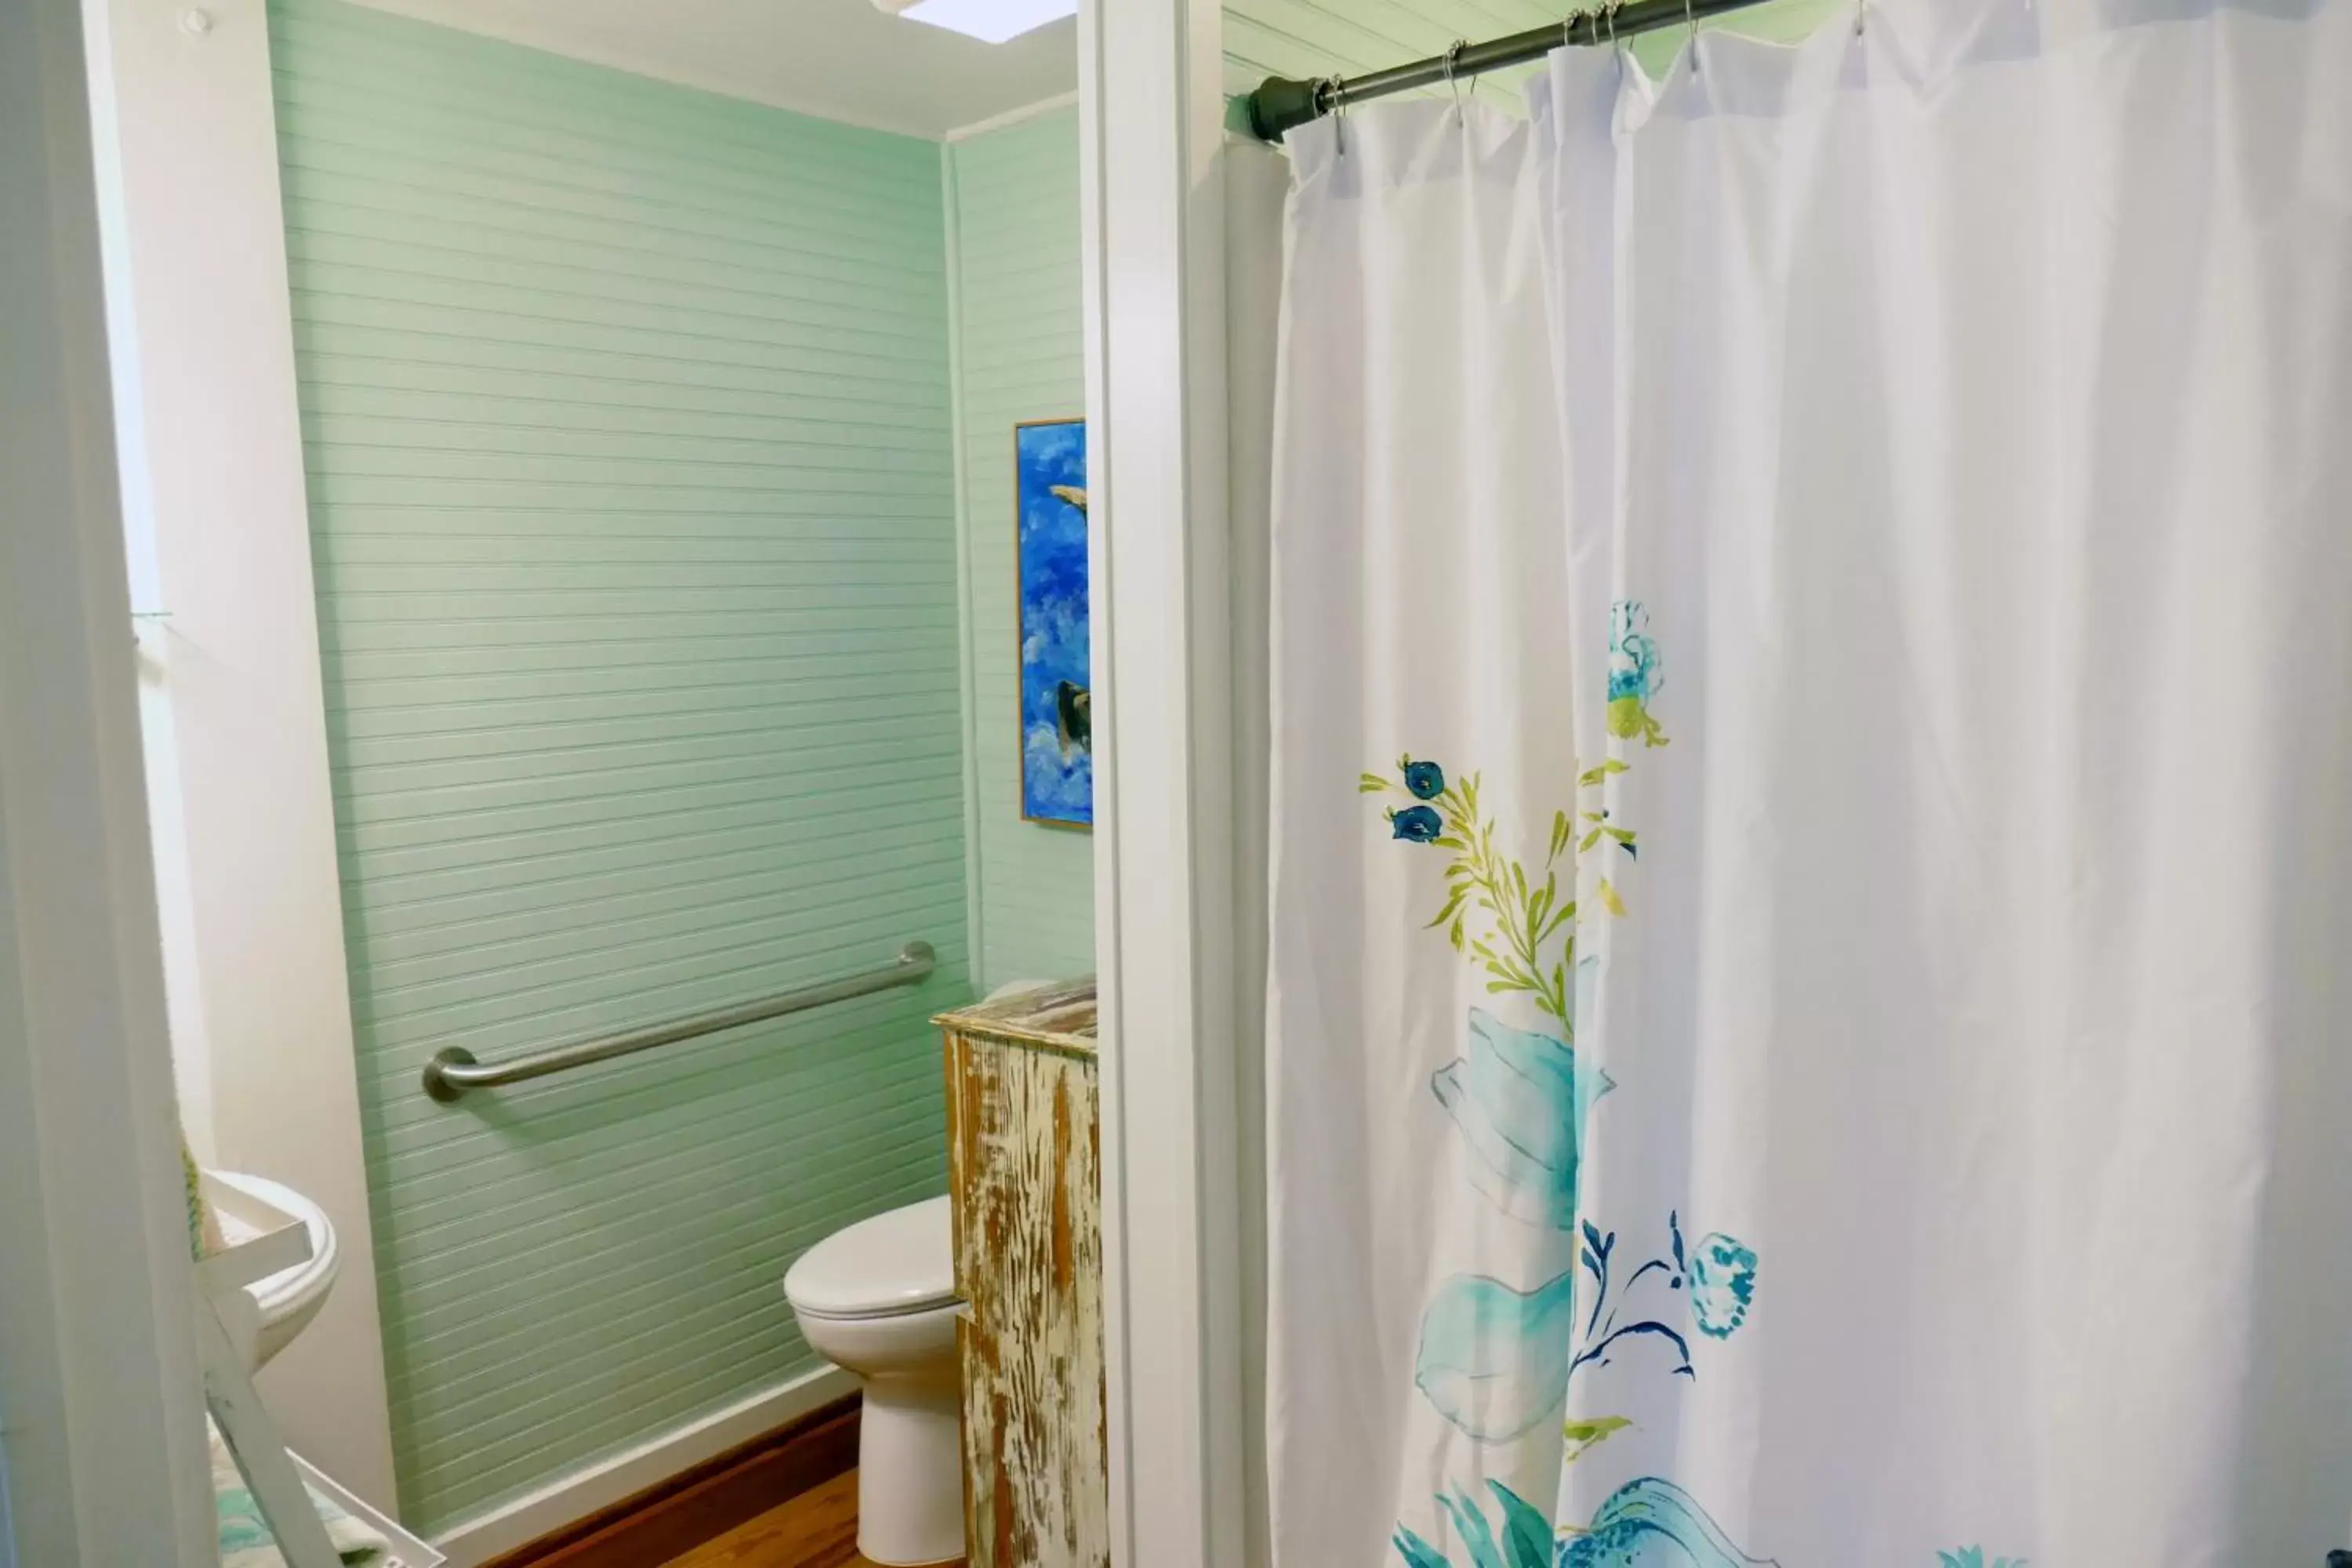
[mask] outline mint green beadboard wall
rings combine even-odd
[[[814,1367],[779,1289],[787,1261],[835,1226],[944,1188],[940,1059],[926,1015],[970,994],[942,156],[936,143],[837,126],[325,0],[283,0],[270,16],[305,444],[363,1111],[404,1514],[427,1533]],[[937,944],[940,970],[929,984],[438,1108],[419,1090],[417,1070],[438,1047],[461,1044],[486,1059],[751,997],[882,963],[911,937]]]
[[[963,516],[969,561],[966,625],[972,677],[970,747],[976,807],[973,861],[979,979],[988,986],[1024,978],[1058,979],[1094,972],[1092,837],[1085,832],[1021,820],[1013,430],[1018,422],[1080,416],[1084,407],[1078,121],[1075,108],[1062,108],[948,144],[944,155],[957,329],[955,353],[962,450]]]

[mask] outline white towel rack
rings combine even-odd
[[[253,1385],[251,1375],[261,1322],[260,1307],[246,1287],[310,1259],[312,1246],[302,1219],[206,1173],[199,1173],[200,1190],[224,1226],[245,1238],[196,1261],[195,1327],[207,1408],[289,1568],[340,1568],[340,1560],[310,1500],[297,1467]]]
[[[340,1561],[312,1498],[323,1498],[384,1537],[388,1552],[375,1568],[444,1568],[446,1558],[287,1447],[252,1384],[261,1322],[260,1307],[248,1287],[272,1275],[310,1261],[313,1247],[304,1220],[246,1189],[200,1171],[200,1191],[220,1223],[229,1245],[196,1262],[198,1330],[207,1406],[289,1568],[340,1568]]]
[[[446,1568],[446,1558],[396,1522],[329,1478],[299,1455],[291,1454],[292,1461],[309,1489],[373,1529],[389,1543],[386,1556],[371,1564],[371,1568]]]

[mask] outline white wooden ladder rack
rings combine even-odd
[[[289,1568],[339,1568],[340,1560],[300,1475],[253,1384],[261,1309],[247,1286],[309,1260],[313,1253],[308,1230],[300,1218],[205,1173],[199,1176],[205,1199],[243,1239],[196,1262],[195,1328],[207,1407]]]

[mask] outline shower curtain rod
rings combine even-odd
[[[1330,77],[1309,81],[1269,76],[1245,100],[1250,127],[1262,141],[1277,142],[1288,130],[1308,123],[1348,104],[1537,60],[1565,45],[1603,45],[1637,34],[1694,24],[1699,19],[1745,8],[1761,0],[1615,0],[1573,12],[1562,24],[1537,28],[1479,44],[1459,43],[1446,54],[1349,79]]]

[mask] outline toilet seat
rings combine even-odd
[[[794,1309],[803,1315],[845,1320],[898,1317],[925,1312],[956,1303],[949,1200],[942,1196],[873,1216],[835,1233],[808,1250],[787,1272],[783,1288]]]

